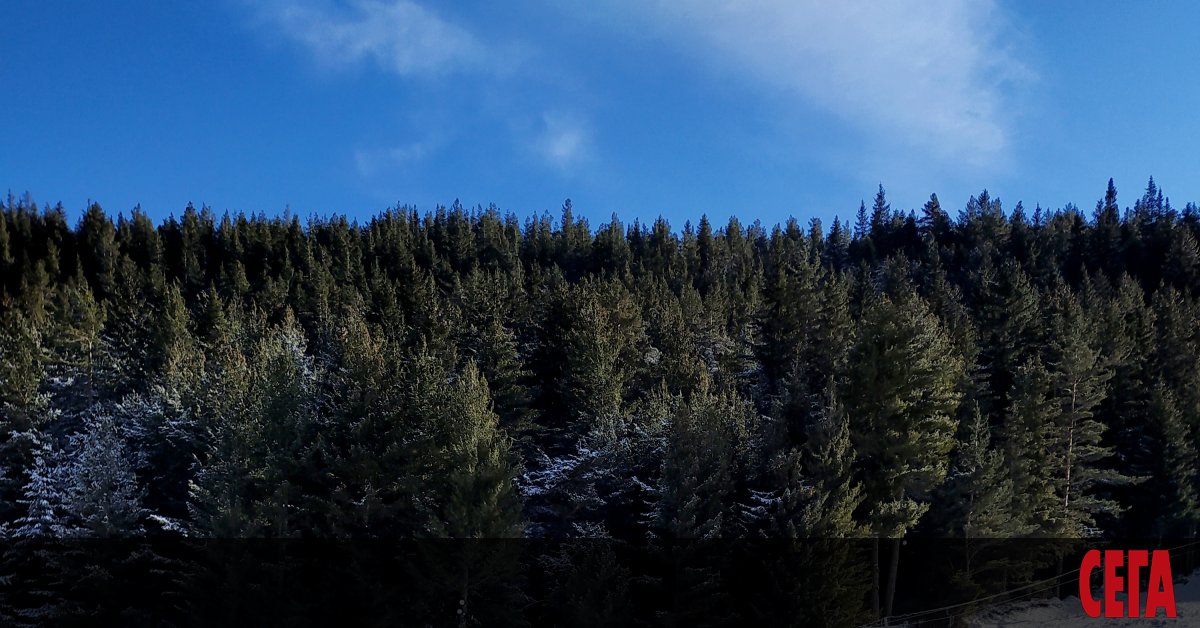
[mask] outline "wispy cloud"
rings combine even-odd
[[[639,8],[626,0],[614,2],[653,22],[662,34],[708,61],[794,95],[838,115],[851,124],[942,160],[984,168],[1006,155],[1011,137],[1011,112],[1004,97],[1006,86],[1030,80],[1034,74],[1010,53],[1001,38],[1010,32],[1001,9],[992,0],[843,0],[836,2],[781,0],[736,3],[724,0],[662,1]]]
[[[433,75],[466,70],[502,71],[514,62],[511,51],[494,49],[486,45],[468,30],[440,17],[433,12],[409,0],[356,0],[348,5],[308,0],[286,2],[270,1],[259,6],[262,19],[278,28],[288,38],[308,48],[321,64],[336,68],[351,66],[370,60],[382,68],[401,76]]]
[[[578,115],[553,111],[542,114],[541,127],[534,141],[534,148],[547,163],[564,170],[587,158],[589,151],[590,139],[588,127]]]
[[[430,152],[431,148],[427,143],[417,142],[388,148],[356,149],[354,153],[355,164],[360,175],[364,177],[371,177],[380,172],[403,168],[420,161]]]

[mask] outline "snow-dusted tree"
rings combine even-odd
[[[197,535],[236,538],[253,534],[253,528],[247,495],[252,469],[251,453],[256,446],[257,433],[250,419],[254,416],[249,400],[251,381],[251,370],[239,343],[243,334],[240,316],[228,315],[220,308],[221,316],[216,318],[208,344],[207,357],[197,390],[195,405],[200,414],[197,419],[203,430],[200,451],[196,458],[193,476],[188,483],[188,510],[193,530]]]
[[[68,514],[71,497],[69,488],[70,482],[64,453],[45,442],[35,453],[33,466],[29,469],[23,497],[17,502],[25,508],[25,513],[6,530],[7,535],[14,538],[45,539],[67,538],[75,535],[76,529]]]
[[[143,490],[138,486],[127,445],[119,427],[110,414],[100,413],[88,418],[85,432],[71,437],[72,459],[66,470],[66,507],[79,528],[79,535],[98,538],[137,536],[143,529],[143,520],[147,513],[142,506]]]
[[[4,471],[0,481],[0,525],[10,522],[25,510],[16,503],[23,493],[26,476],[34,461],[34,454],[41,446],[41,430],[55,415],[49,403],[49,396],[39,391],[45,376],[45,354],[42,344],[42,336],[31,320],[15,310],[0,318],[0,466]]]
[[[312,422],[315,371],[312,359],[306,353],[305,339],[293,316],[286,314],[282,325],[267,329],[255,345],[249,360],[242,354],[231,329],[220,333],[215,345],[217,355],[201,389],[209,405],[200,405],[207,431],[207,444],[190,487],[189,507],[199,534],[238,537],[248,535],[291,536],[296,532],[290,521],[299,492],[295,488],[308,470],[307,455]]]
[[[316,375],[314,361],[308,356],[305,336],[289,309],[281,325],[271,331],[260,341],[254,361],[251,394],[252,414],[243,417],[254,427],[256,446],[252,461],[257,467],[255,474],[258,517],[269,535],[281,537],[295,534],[290,518],[309,470],[308,450],[312,436],[313,398]]]
[[[114,365],[103,334],[107,313],[104,303],[97,301],[85,280],[80,274],[56,294],[53,334],[52,389],[65,413],[79,421],[92,403],[102,397],[111,378]]]
[[[77,536],[78,530],[68,513],[69,495],[65,453],[44,442],[35,453],[33,463],[28,472],[23,497],[17,501],[24,510],[23,515],[9,525],[0,526],[0,536],[5,542],[4,551],[0,553],[0,625],[35,626],[61,621],[68,606],[64,594],[78,574],[64,574],[62,545],[55,546],[56,541]]]

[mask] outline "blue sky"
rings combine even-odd
[[[933,191],[952,210],[985,187],[1006,204],[1058,208],[1071,201],[1089,211],[1114,176],[1125,206],[1140,194],[1151,174],[1176,206],[1200,198],[1200,49],[1194,43],[1200,4],[1156,2],[929,0],[861,2],[597,0],[581,4],[543,0],[437,3],[420,0],[111,1],[100,3],[9,0],[0,4],[0,81],[0,186],[79,212],[91,198],[115,214],[139,204],[155,219],[179,212],[189,202],[223,211],[341,214],[362,218],[399,203],[427,209],[459,199],[466,206],[493,204],[522,216],[558,210],[565,197],[596,226],[615,212],[626,222],[664,215],[676,228],[705,212],[720,222],[732,214],[770,224],[794,217],[847,218],[883,183],[894,208],[919,208]]]

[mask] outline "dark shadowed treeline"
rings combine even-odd
[[[984,191],[954,216],[933,198],[918,212],[892,211],[882,190],[851,224],[718,225],[587,224],[566,203],[558,221],[451,207],[424,215],[398,208],[363,223],[218,215],[191,208],[157,226],[138,210],[115,221],[95,205],[72,227],[64,211],[9,197],[0,224],[0,529],[7,538],[158,536],[328,538],[576,536],[625,538],[836,537],[1193,536],[1198,518],[1197,436],[1200,430],[1200,211],[1173,209],[1151,181],[1143,196],[1122,209],[1112,184],[1093,213],[1004,208]]]

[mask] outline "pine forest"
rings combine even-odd
[[[118,214],[93,204],[80,214],[9,194],[0,218],[0,534],[8,543],[42,539],[612,539],[639,542],[748,539],[996,539],[1183,538],[1196,536],[1200,515],[1200,206],[1174,207],[1152,180],[1133,199],[1119,198],[1112,180],[1093,210],[1010,207],[983,191],[961,207],[943,207],[936,195],[916,211],[892,209],[882,185],[851,220],[711,223],[703,214],[685,225],[585,221],[566,200],[559,215],[524,216],[456,203],[427,213],[399,206],[368,219],[224,214],[190,206],[157,225],[141,210]],[[875,558],[887,567],[892,545],[886,540]]]

